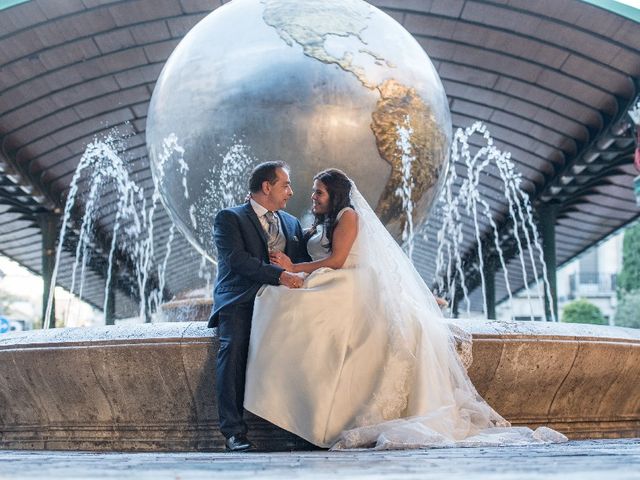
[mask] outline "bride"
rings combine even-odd
[[[312,262],[294,264],[282,253],[272,254],[271,261],[291,272],[306,276],[302,290],[279,286],[264,286],[255,299],[246,380],[245,409],[293,433],[318,446],[333,449],[371,447],[380,449],[513,444],[566,441],[564,435],[542,426],[535,431],[524,427],[512,427],[479,396],[466,373],[455,348],[455,342],[434,297],[409,260],[347,176],[337,169],[328,169],[315,175],[312,195],[314,223],[307,235],[307,248]]]

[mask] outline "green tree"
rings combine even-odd
[[[566,305],[563,311],[562,321],[568,323],[600,324],[607,324],[607,323],[600,309],[595,305],[584,299],[577,299]]]
[[[630,292],[623,292],[617,306],[615,318],[615,323],[617,326],[634,328],[640,328],[640,290],[635,290]]]
[[[626,229],[624,233],[623,248],[623,254],[622,269],[617,278],[618,292],[618,298],[621,298],[624,293],[640,289],[640,222],[634,226]]]

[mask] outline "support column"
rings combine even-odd
[[[56,242],[58,230],[59,215],[52,213],[44,213],[38,215],[37,219],[41,230],[42,240],[42,268],[43,290],[42,313],[42,328],[55,328],[55,297],[54,295],[51,311],[49,317],[45,319],[51,286],[51,282],[55,265],[56,246]]]
[[[553,311],[556,321],[558,320],[557,295],[556,266],[556,254],[555,227],[557,215],[559,208],[559,204],[540,204],[537,208],[538,223],[542,239],[543,255],[548,277],[551,293],[551,298],[549,298],[545,287],[544,292],[545,316],[547,321],[551,321],[552,317],[551,312]]]
[[[144,319],[145,323],[151,323],[152,318],[150,308],[149,301],[151,293],[154,290],[151,286],[149,280],[146,284],[144,295],[145,300],[146,304]]]
[[[484,261],[484,268],[483,272],[485,280],[485,299],[487,310],[486,314],[488,319],[496,320],[496,305],[495,282],[495,277],[496,263],[493,259],[489,258]]]
[[[115,325],[115,286],[111,285],[108,291],[106,302],[106,307],[104,312],[105,318],[105,325]],[[113,277],[112,282],[113,284]]]
[[[150,309],[148,305],[147,304],[147,308],[145,310],[145,323],[151,323],[152,318]],[[147,297],[145,298],[148,298],[148,294]]]
[[[454,290],[453,288],[454,293],[452,298],[452,302],[453,304],[451,310],[452,319],[453,318],[459,318],[459,306],[460,300],[463,296],[459,293],[461,289],[459,289],[457,284],[454,284]]]

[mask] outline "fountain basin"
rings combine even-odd
[[[224,441],[219,432],[214,392],[215,360],[218,344],[215,331],[202,322],[178,322],[84,329],[60,329],[16,333],[0,338],[0,449],[51,449],[141,451],[192,451],[221,449]],[[468,371],[480,394],[499,412],[514,424],[532,426],[547,425],[564,433],[571,439],[638,437],[640,429],[640,331],[614,327],[522,322],[497,322],[456,320],[455,324],[473,333],[473,361]],[[249,421],[252,438],[263,449],[289,449],[308,448],[309,444],[251,415]]]

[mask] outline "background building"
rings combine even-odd
[[[617,304],[616,279],[622,267],[622,246],[624,234],[624,229],[604,241],[596,245],[558,269],[557,276],[558,308],[560,320],[562,317],[564,308],[569,302],[581,298],[585,299],[597,306],[610,324],[614,324],[615,311]],[[497,319],[504,320],[540,320],[544,319],[544,308],[543,303],[537,300],[538,293],[535,285],[527,290],[522,290],[514,296],[512,309],[507,299],[496,307]],[[530,302],[528,296],[535,300]]]

